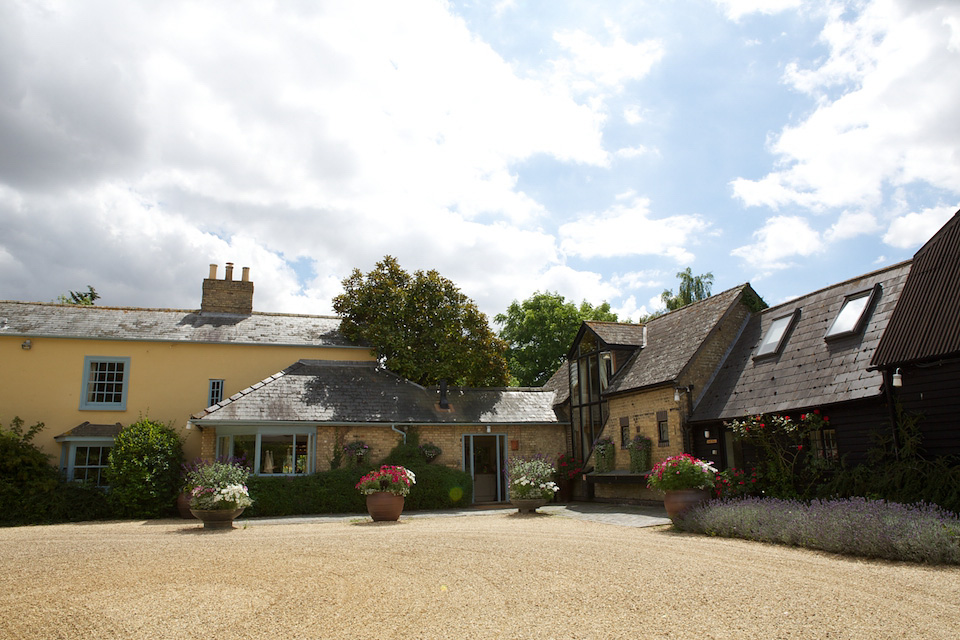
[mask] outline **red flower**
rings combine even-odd
[[[814,414],[818,415],[820,414],[820,410],[818,409],[814,409]]]
[[[829,418],[828,416],[824,416],[823,419],[825,422],[829,422]]]
[[[800,419],[801,421],[805,421],[806,419],[806,414],[801,414]]]

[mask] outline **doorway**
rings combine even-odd
[[[505,471],[506,465],[506,434],[481,435],[465,434],[463,438],[464,468],[473,478],[473,493],[472,500],[473,504],[486,503],[505,502],[507,498]]]

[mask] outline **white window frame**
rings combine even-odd
[[[82,385],[79,410],[126,411],[130,379],[131,358],[127,357],[85,356],[83,368]],[[121,387],[121,398],[119,402],[99,402],[88,400],[91,384],[106,384],[105,380],[91,380],[91,366],[95,364],[115,364],[117,363],[123,364],[123,373],[120,381]]]
[[[268,477],[279,476],[301,476],[315,473],[316,467],[316,426],[305,427],[301,426],[292,427],[280,426],[248,426],[233,425],[229,426],[217,426],[216,456],[221,459],[233,456],[234,436],[256,436],[254,461],[246,461],[254,475],[264,475]],[[260,463],[262,455],[262,449],[261,445],[263,436],[302,436],[307,438],[307,467],[305,473],[298,474],[293,472],[261,474]]]

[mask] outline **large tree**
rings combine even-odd
[[[416,272],[412,275],[403,270],[395,258],[387,255],[367,275],[356,269],[343,282],[344,292],[334,298],[333,307],[341,319],[341,332],[351,340],[368,342],[387,368],[417,384],[430,385],[445,379],[452,384],[467,386],[502,386],[509,382],[509,374],[504,354],[507,345],[493,333],[484,314],[479,311],[475,303],[462,293],[454,283],[434,270]]]
[[[93,286],[88,285],[88,291],[84,292],[76,291],[70,291],[68,295],[62,295],[58,296],[57,302],[61,304],[67,304],[83,306],[93,306],[95,301],[101,297],[96,291]]]
[[[548,292],[538,292],[521,302],[514,300],[504,314],[498,314],[493,320],[502,327],[498,335],[508,344],[507,357],[511,373],[521,386],[539,386],[545,383],[563,362],[582,321],[617,321],[617,315],[611,311],[609,303],[605,302],[595,307],[584,300],[578,308],[573,302],[566,302],[561,294]]]
[[[680,282],[678,292],[675,296],[671,289],[665,289],[661,295],[661,299],[669,312],[688,305],[694,302],[710,297],[714,277],[711,271],[698,276],[693,276],[691,268],[687,267],[684,271],[678,272],[676,275]]]

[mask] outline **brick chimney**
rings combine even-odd
[[[233,263],[227,262],[224,280],[217,280],[217,273],[218,265],[214,264],[210,265],[209,277],[203,280],[201,312],[212,313],[224,313],[246,315],[250,315],[253,310],[252,302],[254,289],[253,284],[249,279],[249,267],[244,267],[242,271],[242,279],[238,281],[233,280]]]

